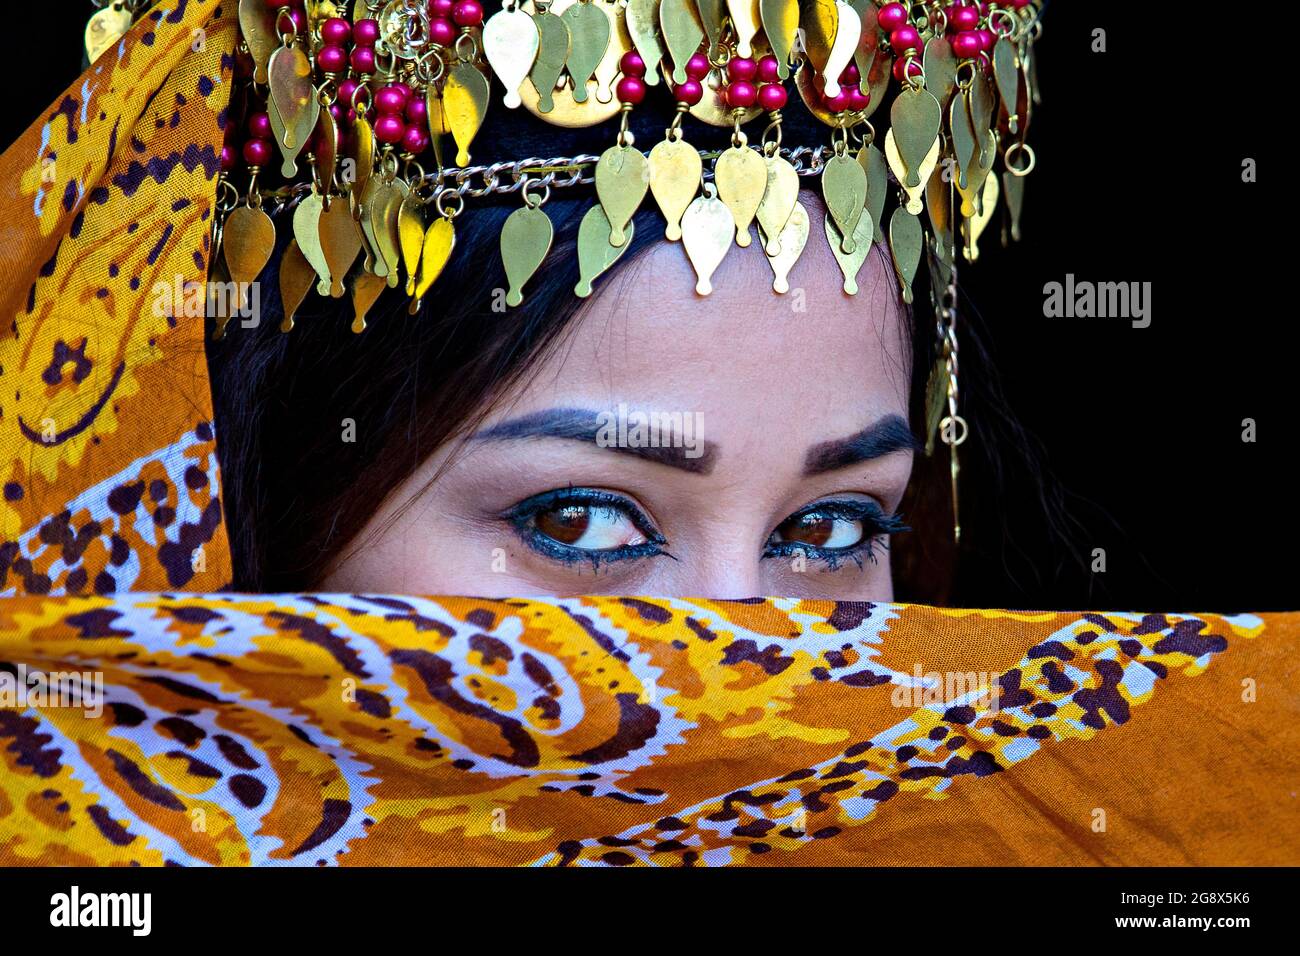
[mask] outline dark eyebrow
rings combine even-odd
[[[471,441],[503,441],[539,438],[557,438],[581,441],[612,451],[623,453],[692,473],[707,475],[712,471],[717,457],[717,447],[713,442],[704,441],[698,457],[687,457],[687,447],[634,447],[615,445],[597,446],[596,441],[601,428],[598,420],[601,413],[594,410],[571,408],[555,408],[536,412],[500,423],[471,436]]]
[[[820,443],[810,448],[805,459],[804,476],[817,475],[864,461],[872,460],[900,450],[918,450],[919,444],[905,421],[895,413],[885,416],[858,432],[845,438]]]

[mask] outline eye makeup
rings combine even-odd
[[[887,540],[890,535],[910,530],[898,514],[888,514],[874,501],[867,499],[833,499],[819,501],[791,515],[770,536],[764,550],[763,558],[791,557],[801,553],[806,557],[823,563],[827,570],[837,571],[845,561],[852,561],[861,570],[864,561],[877,562],[879,551],[887,550]]]

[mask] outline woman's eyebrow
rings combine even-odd
[[[856,433],[845,438],[823,442],[809,448],[804,464],[804,476],[811,476],[881,457],[900,450],[917,450],[920,446],[902,417],[896,414],[888,414]]]
[[[539,438],[557,438],[581,441],[692,473],[707,475],[712,471],[717,458],[717,445],[703,440],[694,413],[664,413],[658,418],[650,418],[654,413],[643,413],[658,426],[638,438],[626,425],[610,419],[616,412],[574,408],[554,408],[535,412],[499,423],[472,435],[470,441],[503,441]],[[608,437],[612,428],[614,441],[602,440]]]

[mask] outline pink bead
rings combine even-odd
[[[272,147],[269,139],[251,139],[244,144],[243,155],[245,162],[251,166],[263,167],[270,162],[272,154]]]
[[[840,78],[841,83],[852,84],[859,83],[861,76],[858,66],[854,63],[850,62],[843,71]]]
[[[894,2],[886,4],[878,13],[878,25],[887,32],[891,33],[907,23],[908,19],[907,10],[901,3]]]
[[[973,6],[961,6],[957,7],[948,7],[947,16],[949,27],[956,32],[962,32],[976,29],[979,22],[979,10]]]
[[[890,37],[890,44],[894,52],[901,55],[910,49],[917,49],[920,44],[919,34],[915,28],[908,25],[891,32]]]
[[[849,96],[847,89],[841,88],[840,92],[836,95],[832,97],[823,94],[822,99],[822,104],[824,108],[833,113],[837,113],[842,112],[848,108]]]
[[[620,102],[634,105],[643,102],[646,90],[645,83],[640,77],[632,76],[625,76],[619,82],[616,89],[616,95]]]
[[[406,131],[405,122],[398,116],[389,114],[379,116],[375,121],[373,129],[375,138],[384,144],[396,144],[402,140]]]
[[[457,34],[456,29],[449,19],[442,18],[430,20],[429,31],[430,40],[437,45],[447,47],[453,44]]]
[[[349,40],[351,36],[351,25],[348,21],[338,17],[331,17],[324,22],[321,27],[321,38],[324,43],[330,45],[341,45]]]
[[[360,74],[373,74],[375,70],[375,52],[373,48],[365,46],[357,46],[352,50],[350,61],[352,68]]]
[[[625,76],[640,77],[644,77],[646,72],[646,65],[640,54],[634,50],[629,50],[620,58],[620,70]]]
[[[979,40],[981,51],[991,51],[996,41],[996,36],[991,30],[985,29],[980,29],[975,31],[975,33]]]
[[[317,53],[317,64],[323,72],[335,74],[342,73],[348,66],[348,56],[343,47],[336,45],[325,45]]]
[[[449,19],[452,15],[454,7],[454,0],[430,0],[428,7],[430,17]]]
[[[247,128],[250,136],[254,138],[269,138],[272,134],[272,129],[268,113],[264,112],[257,112],[249,116]]]
[[[398,91],[403,97],[404,105],[413,97],[413,93],[412,89],[408,84],[399,81],[388,85],[393,89]]]
[[[380,35],[380,31],[378,21],[373,19],[362,19],[354,23],[352,29],[353,42],[360,47],[373,47]]]
[[[957,34],[952,40],[951,44],[954,55],[961,59],[974,57],[980,50],[979,38],[974,31],[965,31]]]
[[[919,77],[923,75],[922,68],[920,62],[915,59],[907,60],[903,58],[899,58],[894,62],[892,70],[894,78],[900,82],[904,82],[906,74],[912,77]]]
[[[692,106],[697,104],[701,101],[703,94],[703,87],[698,79],[689,79],[674,87],[674,95],[678,101]]]
[[[467,27],[477,26],[482,22],[484,14],[483,8],[477,0],[459,0],[454,4],[452,19],[457,26]]]
[[[779,81],[779,63],[777,59],[774,55],[769,54],[762,57],[757,64],[757,79],[765,83],[774,83]]]
[[[700,53],[696,53],[690,57],[685,67],[685,71],[689,79],[700,81],[704,79],[708,74],[711,68],[707,57]]]
[[[396,89],[392,86],[384,86],[375,95],[375,108],[382,115],[395,115],[403,113],[407,100],[400,90]]]
[[[733,109],[744,109],[752,107],[757,100],[758,93],[756,87],[748,81],[739,80],[728,84],[726,91],[726,100],[729,107]]]
[[[355,93],[359,85],[356,80],[348,78],[341,81],[338,86],[338,101],[347,107],[351,107]]]
[[[343,116],[343,107],[337,102],[330,104],[329,109],[331,115],[336,122],[342,120]]]
[[[764,110],[769,112],[782,109],[787,105],[788,97],[786,89],[778,83],[766,83],[760,87],[758,96],[760,105]]]
[[[757,74],[757,65],[753,59],[736,57],[731,59],[727,65],[727,72],[728,80],[733,83],[738,81],[751,82]]]
[[[1021,9],[1027,6],[1030,2],[1030,0],[1011,0],[1011,6],[1016,9]]]
[[[855,85],[847,88],[848,96],[848,110],[855,112],[859,112],[864,110],[870,105],[870,99],[868,95],[862,92],[858,86]]]
[[[231,145],[227,144],[222,147],[220,155],[220,167],[222,171],[229,172],[235,168],[237,159],[235,150]]]
[[[305,13],[300,9],[294,8],[288,11],[286,15],[287,19],[293,22],[294,34],[301,34],[306,23]]]
[[[405,114],[408,122],[417,125],[424,125],[427,118],[427,101],[422,97],[413,97],[406,103]]]
[[[429,136],[420,125],[413,125],[407,127],[402,138],[402,147],[404,151],[417,155],[425,151],[429,145]]]

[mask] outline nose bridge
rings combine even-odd
[[[761,544],[755,542],[749,529],[730,529],[724,534],[715,534],[682,570],[683,576],[680,593],[702,597],[734,599],[762,596]]]

